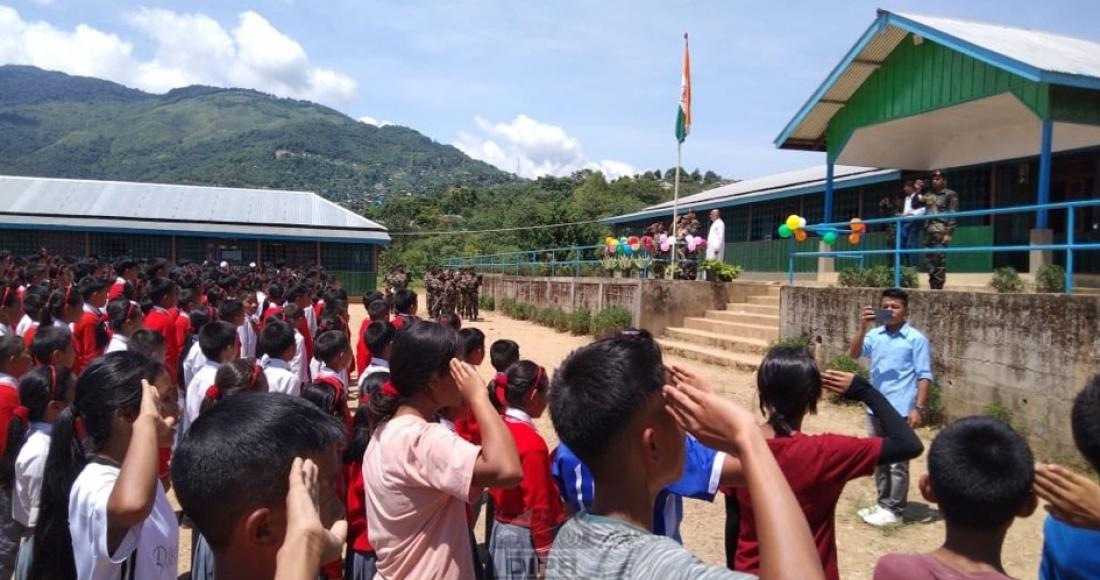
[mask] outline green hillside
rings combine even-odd
[[[98,79],[78,77],[22,66],[1,66],[0,71],[0,174],[184,183],[311,190],[356,209],[393,195],[438,193],[452,186],[488,186],[516,181],[514,177],[480,161],[473,160],[455,148],[437,143],[413,129],[397,126],[377,127],[361,123],[339,112],[311,102],[279,98],[250,90],[191,86],[156,96]]]

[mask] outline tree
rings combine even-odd
[[[699,169],[695,168],[690,175],[691,181],[696,182],[702,182],[702,176]]]
[[[711,170],[708,170],[704,175],[703,182],[707,184],[715,184],[720,182],[721,178],[718,174]]]

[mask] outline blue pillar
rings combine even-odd
[[[1039,178],[1037,200],[1038,204],[1050,204],[1051,156],[1053,129],[1053,120],[1049,117],[1042,120],[1042,137],[1039,164]],[[1048,210],[1041,210],[1037,212],[1036,229],[1047,229],[1049,225]]]
[[[834,191],[833,187],[834,173],[834,162],[828,159],[826,169],[825,195],[824,202],[824,206],[823,223],[831,223],[833,219]]]

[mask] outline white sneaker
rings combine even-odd
[[[875,512],[880,507],[876,504],[871,506],[863,508],[857,511],[857,515],[861,518],[866,518]]]
[[[876,505],[871,513],[864,515],[861,514],[863,521],[870,525],[877,527],[884,527],[898,524],[902,520],[892,512],[880,506]]]

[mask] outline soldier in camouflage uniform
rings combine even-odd
[[[441,280],[442,286],[440,294],[439,305],[437,311],[437,317],[447,314],[454,314],[459,300],[459,289],[455,271],[450,269],[442,271]]]
[[[677,246],[675,250],[677,254],[677,266],[678,271],[677,279],[686,280],[696,280],[698,269],[697,259],[698,255],[698,249],[694,252],[689,252],[686,242],[687,238],[698,236],[701,231],[701,225],[694,212],[689,210],[679,221],[677,225]]]
[[[385,295],[387,304],[393,309],[393,300],[394,296],[398,291],[406,289],[409,281],[403,265],[399,265],[391,269],[386,275],[384,279]]]
[[[924,199],[927,214],[946,214],[958,211],[959,203],[958,194],[952,190],[947,188],[947,181],[945,172],[938,170],[932,173],[932,190],[925,194]],[[951,242],[953,234],[956,228],[956,220],[950,217],[943,219],[930,219],[926,221],[924,244],[926,248],[944,248]],[[926,265],[928,270],[930,287],[934,290],[943,290],[946,278],[946,253],[928,253],[925,258]]]
[[[479,314],[478,291],[480,283],[480,278],[471,267],[461,270],[459,277],[459,288],[460,292],[459,311],[460,316],[464,317],[470,321],[476,321]]]
[[[438,318],[438,309],[442,284],[440,280],[440,269],[434,266],[429,268],[425,274],[424,281],[427,298],[426,296],[430,318]]]

